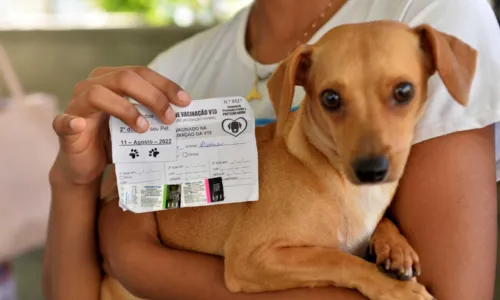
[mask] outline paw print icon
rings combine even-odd
[[[129,152],[129,156],[133,159],[136,159],[134,158],[139,157],[139,152],[135,149],[131,149],[130,154]]]
[[[154,148],[149,151],[149,156],[151,156],[155,157],[160,154],[160,153],[157,148]]]

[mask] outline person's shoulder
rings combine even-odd
[[[478,52],[478,57],[468,105],[464,108],[452,100],[438,74],[433,75],[429,82],[429,104],[424,115],[418,125],[415,135],[416,142],[455,132],[483,127],[500,121],[500,86],[497,81],[500,76],[500,58],[498,54],[500,50],[500,28],[494,12],[488,0],[412,0],[409,5],[402,21],[412,27],[424,24],[428,24],[435,29],[455,37],[471,46]],[[500,147],[500,139],[498,143]]]
[[[197,62],[208,54],[216,56],[216,52],[223,52],[225,48],[232,47],[241,24],[240,23],[245,20],[244,16],[247,8],[244,8],[230,20],[199,32],[186,39],[181,41],[157,55],[150,64],[149,67],[166,77],[174,81],[180,82],[186,69],[191,65]]]
[[[500,28],[494,11],[488,0],[413,0],[410,5],[403,21],[413,27],[423,24],[427,24],[438,30],[455,37],[468,44],[478,51],[479,56],[477,72],[480,74],[485,72],[494,73],[499,76],[500,70],[500,59],[497,52],[500,51]]]
[[[457,38],[466,43],[478,51],[478,58],[476,74],[476,78],[481,80],[488,81],[492,80],[500,75],[500,58],[498,54],[500,50],[500,29],[498,21],[491,5],[488,0],[412,0],[404,20],[407,23],[412,27],[423,24],[427,24],[440,31]]]
[[[411,0],[409,4],[403,20],[411,26],[423,24],[428,24],[437,29],[460,38],[473,46],[478,46],[479,40],[484,37],[498,30],[498,22],[494,12],[488,0]]]
[[[222,24],[209,28],[194,34],[186,39],[182,40],[171,47],[165,50],[156,56],[154,60],[151,64],[154,68],[159,68],[166,63],[177,63],[184,60],[189,61],[192,56],[198,52],[202,48],[206,47],[208,42],[209,44],[212,39],[213,41],[214,36],[223,31],[224,27]]]

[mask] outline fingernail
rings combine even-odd
[[[147,130],[148,126],[149,125],[147,121],[143,116],[139,116],[137,119],[136,124],[141,130]]]
[[[178,90],[177,96],[182,102],[189,103],[191,100],[190,96],[185,92],[186,91],[181,90],[179,92]]]
[[[175,113],[172,108],[172,107],[169,106],[166,111],[165,114],[166,119],[169,124],[173,122],[176,118]]]
[[[85,125],[85,121],[84,119],[80,117],[76,117],[76,118],[71,119],[68,124],[68,126],[71,128],[69,129],[80,131],[78,130],[82,130]]]
[[[75,118],[69,121],[69,127],[72,129],[76,129],[77,125],[78,122],[76,118]]]

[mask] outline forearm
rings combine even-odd
[[[119,279],[125,287],[138,296],[149,300],[171,299],[214,300],[212,299],[225,300],[255,299],[263,300],[286,299],[290,300],[311,298],[317,300],[323,299],[334,300],[361,300],[366,299],[356,291],[332,287],[311,289],[307,288],[268,293],[249,294],[241,293],[231,293],[225,288],[223,259],[218,257],[196,253],[169,249],[160,244],[148,242],[149,243],[132,243],[124,249],[119,265],[115,271],[120,275]]]
[[[493,296],[496,260],[497,234],[497,207],[495,177],[495,167],[493,138],[494,134],[492,127],[457,133],[431,140],[415,146],[393,207],[394,214],[402,232],[419,255],[422,266],[422,276],[418,279],[429,288],[434,297],[441,300],[490,300]]]
[[[226,288],[224,280],[224,263],[222,258],[198,253],[169,249],[162,244],[158,238],[157,223],[154,213],[145,213],[137,214],[120,209],[117,200],[113,199],[101,207],[99,213],[99,243],[102,256],[104,269],[121,283],[125,288],[138,297],[150,300],[170,299],[214,300],[242,300],[249,299],[264,300],[285,299],[294,300],[310,298],[320,300],[366,300],[356,291],[332,287],[311,289],[307,288],[269,293],[250,294],[236,293],[230,293]],[[112,179],[103,182],[108,192],[112,183]]]
[[[95,184],[83,186],[73,185],[65,182],[64,177],[58,170],[53,169],[51,173],[52,200],[48,234],[44,256],[43,271],[43,282],[45,295],[48,300],[70,299],[74,300],[83,299],[88,300],[99,299],[100,285],[101,279],[96,242],[96,200],[99,195],[99,185]]]

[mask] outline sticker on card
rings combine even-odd
[[[139,213],[187,207],[205,206],[258,200],[258,158],[255,134],[255,120],[252,109],[243,97],[227,97],[195,100],[187,107],[172,107],[176,113],[176,121],[170,126],[159,121],[145,106],[137,105],[138,109],[150,124],[149,130],[145,133],[137,133],[117,118],[110,118],[110,126],[113,162],[115,166],[121,208]]]

